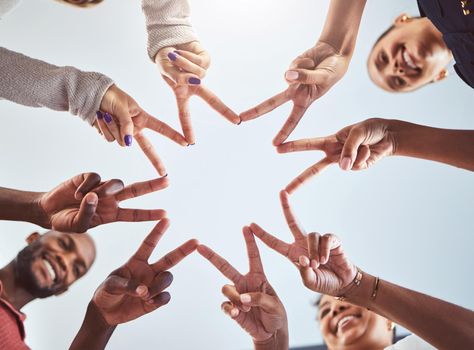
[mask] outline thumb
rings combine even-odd
[[[366,134],[363,128],[357,127],[353,127],[350,131],[344,143],[343,150],[342,148],[339,164],[342,170],[348,170],[352,169],[352,167],[357,157],[359,147],[362,145],[366,138]]]
[[[285,72],[285,79],[290,83],[298,83],[311,85],[326,86],[329,77],[329,73],[327,70],[317,69],[313,70],[307,69],[291,69]]]
[[[279,304],[276,298],[264,293],[260,292],[255,292],[251,293],[245,293],[240,295],[240,300],[242,304],[248,306],[259,307],[268,313],[275,314],[278,310]]]
[[[145,299],[149,296],[149,292],[147,287],[132,280],[118,276],[112,275],[107,278],[104,282],[102,286],[103,291],[109,294],[116,295],[128,295]]]
[[[77,215],[74,220],[72,229],[76,231],[77,233],[81,233],[85,232],[90,228],[94,214],[95,214],[98,203],[98,196],[93,192],[88,192],[84,197],[81,202],[78,214]]]
[[[301,277],[305,286],[306,287],[311,290],[316,291],[314,288],[315,288],[316,282],[316,275],[313,269],[309,266],[299,266],[299,269]]]

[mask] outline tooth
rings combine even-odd
[[[50,276],[53,281],[55,280],[56,276],[55,272],[53,268],[49,262],[47,260],[43,259],[43,261],[47,269]]]

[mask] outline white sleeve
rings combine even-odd
[[[2,18],[16,6],[20,1],[21,0],[0,0],[0,19]]]
[[[142,0],[142,9],[145,15],[146,21],[146,25],[148,36],[148,55],[153,62],[158,51],[162,48],[179,44],[182,44],[198,40],[190,21],[190,8],[187,0]]]
[[[384,349],[385,350],[436,350],[436,348],[431,345],[415,335],[410,335],[392,345]]]

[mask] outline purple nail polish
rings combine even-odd
[[[104,115],[104,120],[107,122],[105,123],[110,123],[112,122],[112,118],[111,116],[107,111]]]
[[[201,80],[197,78],[193,77],[192,77],[188,79],[189,84],[195,85],[199,85],[201,82]]]
[[[130,146],[132,145],[132,141],[133,139],[131,135],[127,135],[124,137],[124,141],[126,145],[126,146]]]
[[[98,120],[103,119],[103,115],[101,111],[97,111],[96,114]]]
[[[169,52],[167,56],[168,56],[168,58],[172,61],[176,61],[177,59],[177,55],[174,53],[173,52]]]
[[[172,51],[177,55],[180,55],[179,51],[175,50],[176,51]]]

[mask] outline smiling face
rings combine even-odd
[[[390,328],[391,322],[384,318],[364,308],[359,307],[346,302],[337,300],[333,297],[324,295],[320,300],[318,316],[321,333],[326,344],[330,350],[353,350],[382,349],[392,344],[392,331]]]
[[[16,278],[20,284],[34,296],[39,298],[43,298],[62,293],[72,284],[85,274],[90,268],[95,258],[96,253],[94,244],[91,237],[87,234],[71,234],[54,231],[50,231],[45,234],[40,236],[36,234],[35,239],[17,255],[16,262]]]
[[[369,56],[367,64],[370,77],[374,83],[386,91],[395,92],[407,92],[412,91],[429,83],[441,80],[446,74],[446,66],[452,58],[452,54],[442,39],[442,35],[427,18],[416,18],[412,19],[405,15],[401,15],[395,21],[394,27],[375,44]]]

